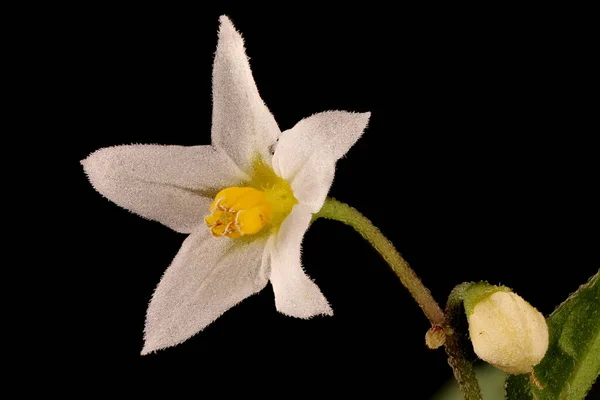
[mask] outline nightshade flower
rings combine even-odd
[[[220,20],[219,36],[213,69],[212,145],[190,147],[151,145],[133,145],[104,148],[93,153],[82,163],[91,183],[97,191],[118,205],[146,218],[160,222],[178,232],[189,234],[155,290],[147,312],[143,354],[181,343],[200,331],[230,308],[249,296],[262,290],[270,280],[273,288],[277,311],[287,315],[302,318],[323,314],[332,315],[332,309],[318,287],[304,272],[301,265],[301,242],[312,217],[323,205],[334,176],[335,164],[358,139],[367,125],[370,114],[328,111],[303,119],[292,128],[282,133],[272,115],[259,96],[245,52],[242,38],[228,18],[224,16]]]

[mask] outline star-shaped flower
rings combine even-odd
[[[371,114],[331,111],[317,114],[302,120],[292,128],[282,133],[272,115],[259,96],[245,52],[242,38],[228,18],[223,16],[220,20],[219,39],[213,67],[213,100],[212,145],[190,147],[151,145],[132,145],[104,148],[93,153],[82,163],[91,183],[98,192],[117,204],[143,217],[160,222],[178,232],[189,234],[155,291],[147,312],[143,354],[181,343],[200,331],[230,308],[249,296],[262,290],[271,281],[277,310],[286,315],[302,318],[323,314],[332,315],[332,309],[318,287],[304,272],[301,265],[301,242],[312,217],[322,207],[333,179],[336,161],[345,154],[361,135]]]

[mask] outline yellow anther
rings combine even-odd
[[[205,218],[206,224],[211,228],[211,232],[216,236],[226,236],[232,238],[236,238],[245,235],[258,233],[264,226],[270,222],[272,214],[271,205],[268,203],[264,192],[250,187],[230,187],[221,191],[216,195],[215,199],[210,207],[211,214]]]

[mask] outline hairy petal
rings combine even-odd
[[[145,331],[145,344],[141,354],[147,354],[154,351],[179,344],[199,332],[229,309],[251,295],[260,291],[267,285],[269,273],[269,258],[265,248],[266,238],[251,241],[245,240],[213,237],[207,228],[201,227],[189,236],[162,278],[154,293],[147,312]]]
[[[353,113],[342,111],[329,111],[316,114],[300,121],[292,128],[282,134],[273,157],[273,168],[278,175],[291,182],[292,188],[297,199],[303,204],[307,205],[313,213],[319,211],[326,197],[333,180],[336,161],[343,156],[360,137],[367,125],[371,113]]]
[[[281,133],[274,118],[259,95],[245,52],[243,39],[231,22],[226,16],[221,16],[220,23],[219,38],[213,68],[213,102],[212,141],[213,145],[224,150],[243,171],[250,171],[253,156],[258,153],[266,160],[271,160],[270,146],[275,143]]]
[[[127,145],[99,149],[81,162],[93,187],[104,196],[118,205],[146,218],[160,222],[178,232],[189,233],[197,226],[203,223],[203,218],[207,213],[212,198],[220,188],[234,184],[247,177],[223,154],[210,146],[196,146]]]
[[[293,317],[306,318],[321,314],[333,315],[333,311],[318,287],[304,272],[301,265],[301,242],[310,222],[311,214],[306,206],[297,204],[281,226],[273,245],[270,249],[271,253],[271,275],[270,280],[274,290],[276,307],[279,312]]]

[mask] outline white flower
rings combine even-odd
[[[332,309],[318,287],[304,272],[301,266],[301,241],[313,215],[322,207],[333,179],[336,161],[345,154],[361,135],[371,114],[331,111],[317,114],[302,120],[283,134],[258,93],[245,52],[242,38],[228,18],[223,16],[220,20],[219,39],[213,67],[213,100],[212,145],[191,147],[150,145],[117,146],[98,150],[82,162],[91,183],[98,192],[117,204],[143,217],[160,222],[178,232],[190,234],[156,288],[147,312],[143,354],[181,343],[203,329],[227,310],[249,296],[262,290],[270,280],[273,288],[277,311],[287,315],[302,318],[323,314],[332,316]]]

